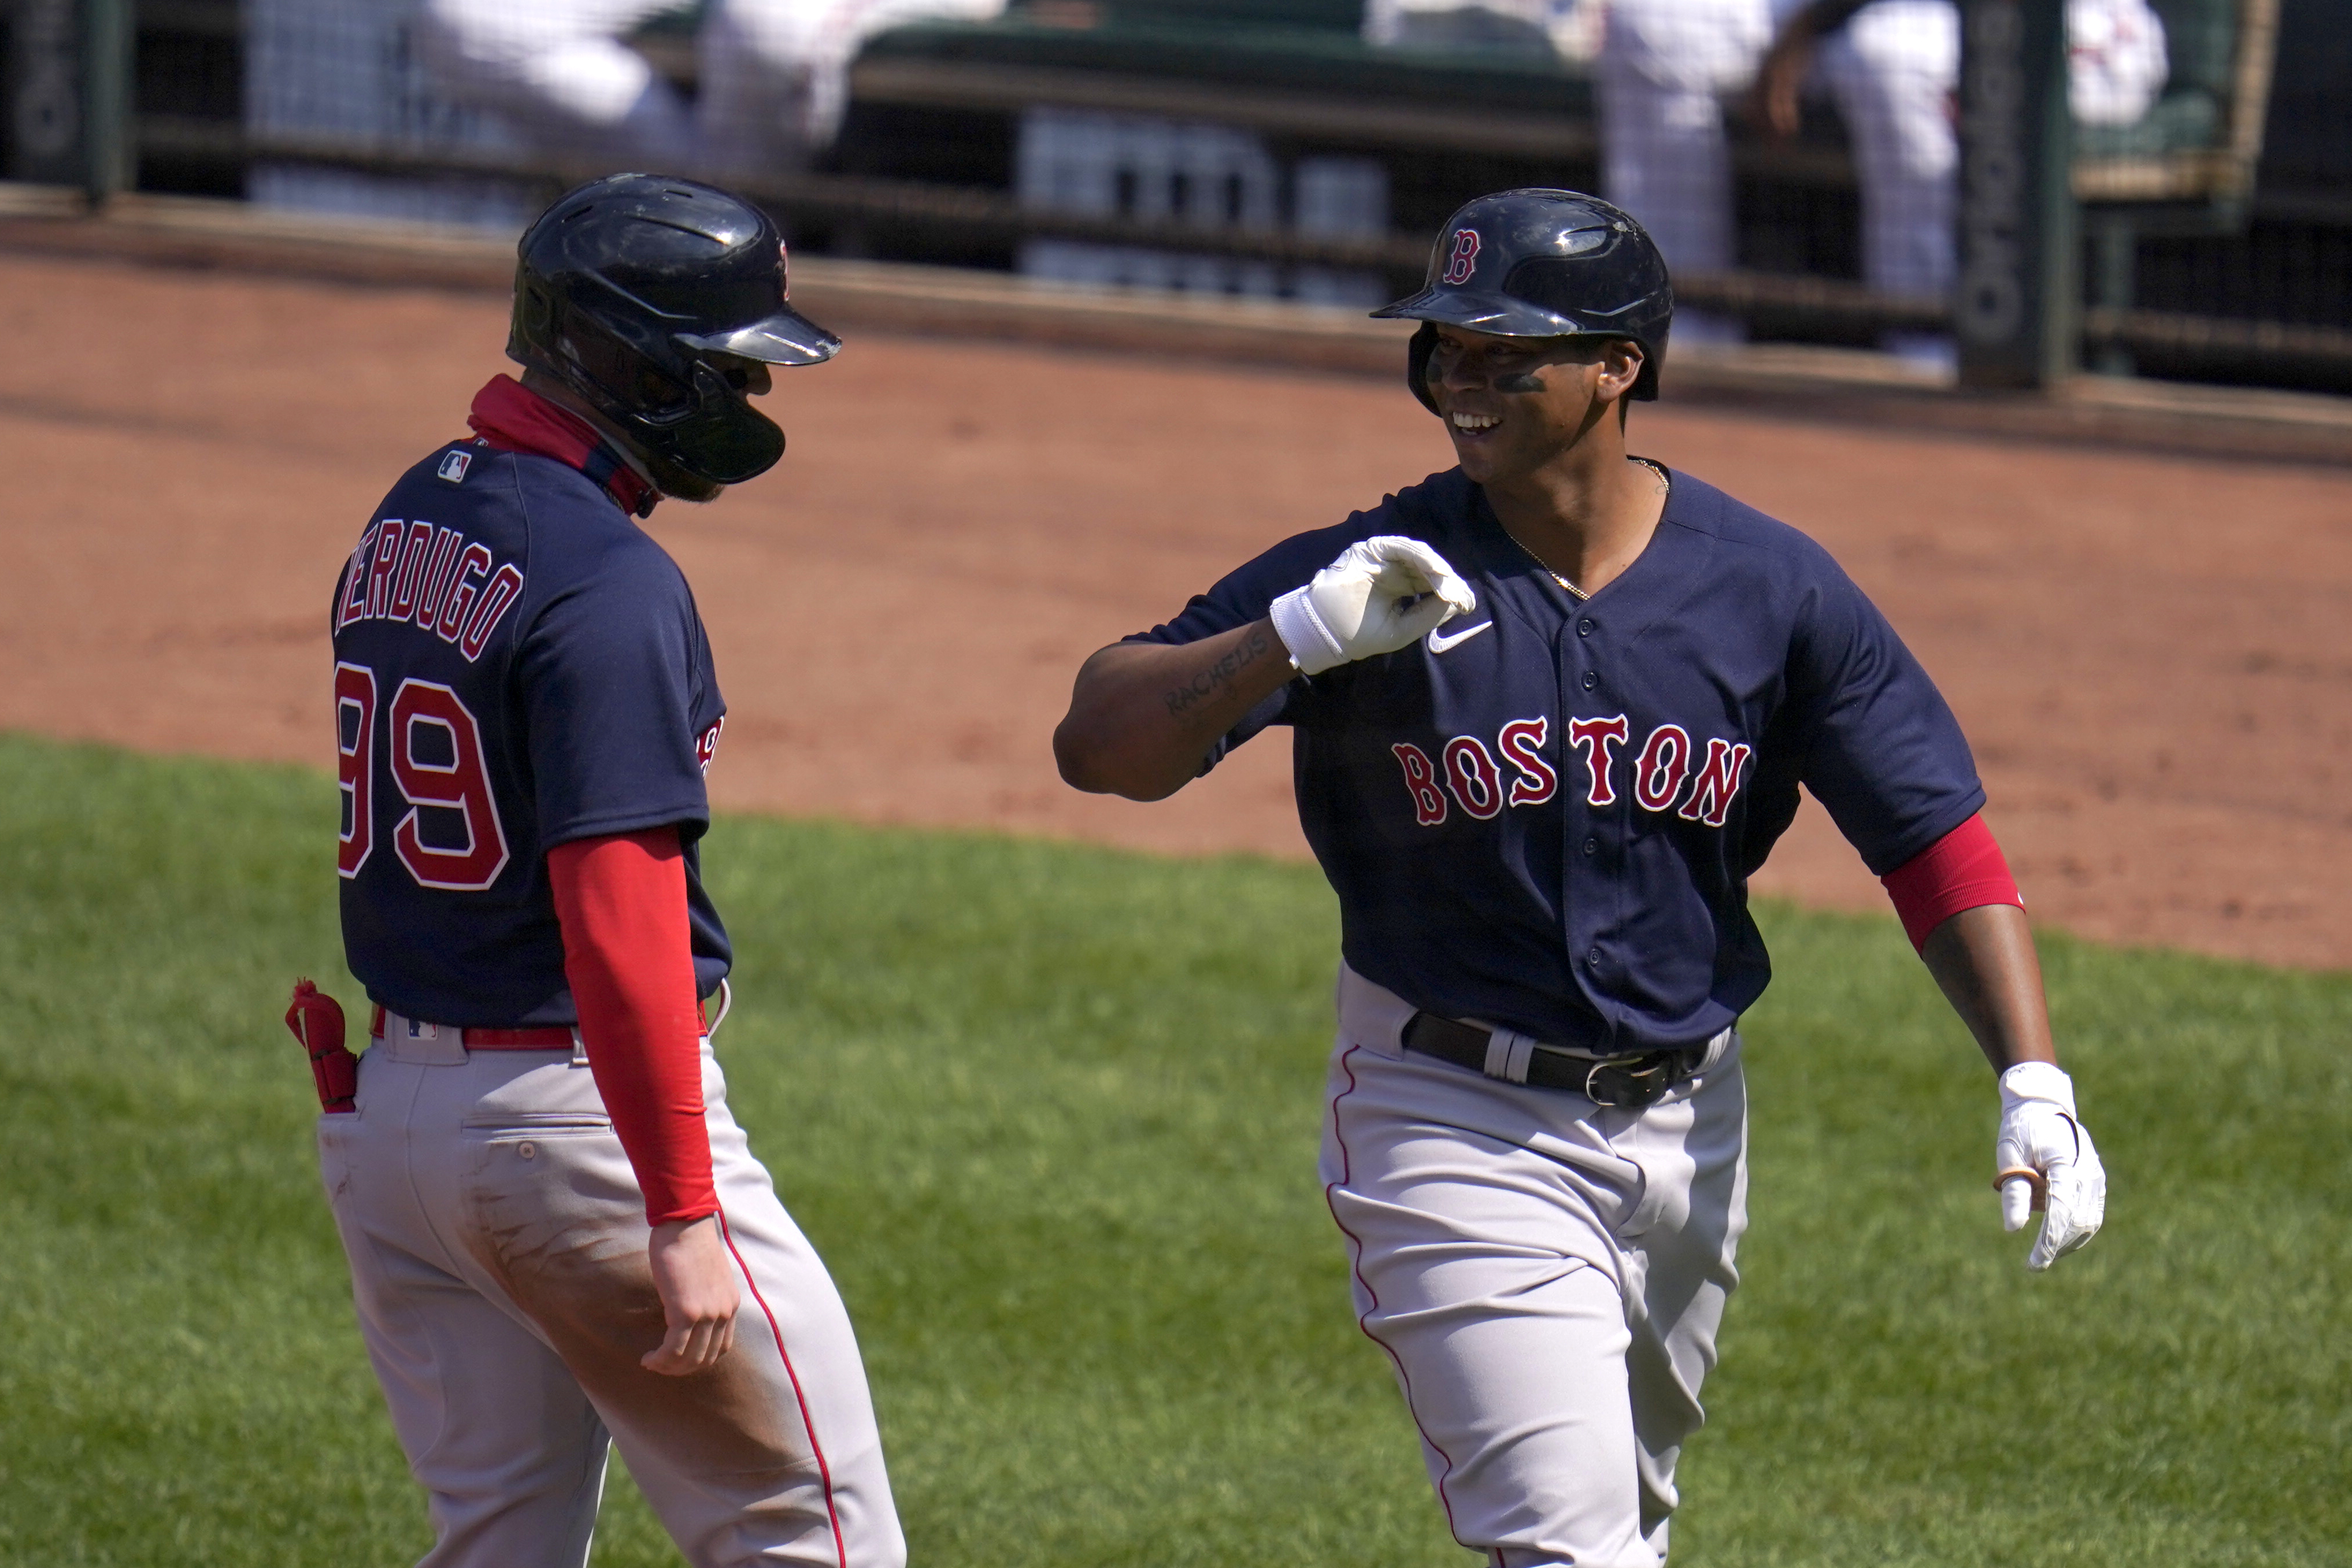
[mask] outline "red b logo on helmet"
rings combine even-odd
[[[1442,278],[1443,283],[1457,286],[1468,282],[1475,272],[1475,259],[1481,246],[1480,235],[1475,229],[1463,228],[1454,231],[1448,264]]]

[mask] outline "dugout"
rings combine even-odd
[[[1042,254],[1129,256],[1137,272],[1103,280],[1354,302],[1417,279],[1430,233],[1465,196],[1512,183],[1600,183],[1591,66],[1571,48],[1543,60],[1486,49],[1381,49],[1362,42],[1359,0],[1018,0],[998,21],[900,27],[870,40],[851,68],[847,121],[827,157],[761,191],[806,247],[842,255],[1011,269]],[[2328,0],[2151,0],[2167,23],[2169,78],[2158,102],[2133,125],[2078,129],[2071,186],[2084,205],[2071,290],[2084,355],[2104,368],[2352,390],[2352,183],[2339,167],[2352,64]],[[113,10],[134,64],[116,177],[146,189],[259,195],[273,169],[469,193],[446,212],[492,222],[576,173],[420,95],[397,22],[404,0],[305,0],[313,18],[374,16],[387,26],[379,70],[405,73],[398,113],[313,127],[257,118],[257,25],[272,0],[16,0],[8,16],[9,135],[0,153],[17,178],[70,178],[79,152],[30,156],[27,106],[94,20]],[[1739,268],[1679,279],[1685,299],[1744,317],[1762,339],[1862,345],[1884,327],[1940,320],[1944,302],[1878,298],[1861,288],[1853,159],[1836,113],[1815,103],[1797,141],[1773,145],[1733,124]],[[1113,170],[1107,199],[1057,204],[1023,188],[1022,145],[1058,123],[1069,136],[1110,122],[1230,131],[1223,153],[1187,147],[1218,171],[1208,180],[1167,155],[1141,158],[1181,188],[1153,193],[1149,169]],[[693,5],[650,22],[630,43],[686,93],[696,91]],[[2273,36],[2284,41],[2274,93],[2269,72]]]

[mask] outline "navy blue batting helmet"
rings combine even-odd
[[[711,483],[738,484],[772,467],[785,449],[783,432],[751,406],[739,383],[709,357],[722,354],[784,367],[819,363],[838,351],[840,340],[788,305],[785,249],[778,227],[761,209],[723,190],[680,178],[629,173],[607,176],[566,193],[534,223],[520,240],[509,357],[558,377],[645,449]]]
[[[1643,349],[1643,364],[1630,396],[1655,399],[1673,308],[1673,296],[1665,266],[1652,238],[1630,214],[1600,198],[1568,190],[1525,187],[1480,197],[1459,209],[1438,235],[1423,289],[1371,313],[1376,318],[1420,320],[1409,351],[1408,382],[1417,399],[1435,413],[1425,375],[1439,322],[1501,336],[1591,336],[1631,339]]]

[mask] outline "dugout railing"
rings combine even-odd
[[[869,40],[849,70],[850,106],[839,140],[817,164],[748,181],[818,251],[992,267],[1113,254],[1164,263],[1152,277],[1196,287],[1352,299],[1404,287],[1419,274],[1434,227],[1463,196],[1507,183],[1601,184],[1591,65],[1568,57],[1538,62],[1487,51],[1376,48],[1359,37],[1353,0],[1032,0],[989,22],[903,26]],[[2075,363],[2352,389],[2352,318],[2318,290],[2283,312],[2242,287],[2225,310],[2191,308],[2147,286],[2147,260],[2225,251],[2265,220],[2258,181],[2279,0],[2151,0],[2165,20],[2170,70],[2162,96],[2142,119],[2122,129],[2048,124],[2021,150],[2046,186],[2012,220],[2043,246],[2030,350],[1974,370],[1986,382],[2038,384]],[[428,113],[392,125],[256,114],[254,0],[16,0],[8,12],[8,168],[16,177],[85,184],[96,197],[127,185],[252,194],[256,170],[340,172],[360,179],[491,190],[518,209],[601,162],[463,133]],[[1836,114],[1811,103],[1798,140],[1776,143],[1731,118],[1741,265],[1677,277],[1685,303],[1742,320],[1757,336],[1864,344],[1888,329],[1968,329],[1967,298],[1876,293],[1859,281],[1853,155]],[[1226,127],[1251,139],[1274,169],[1270,200],[1223,223],[1141,199],[1060,206],[1022,188],[1023,141],[1110,123]],[[628,41],[660,74],[690,92],[698,85],[690,7],[655,19]],[[1376,165],[1385,188],[1375,224],[1342,202],[1310,219],[1306,178]],[[2352,215],[2332,211],[2303,225],[2322,271],[2337,263],[2324,236]],[[2001,7],[2054,16],[2058,0],[1963,0],[1971,14]],[[320,16],[363,0],[302,0]],[[67,115],[62,79],[80,89]]]

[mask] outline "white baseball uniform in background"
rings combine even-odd
[[[984,20],[1002,14],[1007,0],[716,0],[699,33],[698,100],[693,112],[622,37],[675,4],[673,0],[425,0],[419,37],[424,58],[453,98],[499,111],[559,152],[669,170],[744,178],[801,167],[836,135],[846,103],[848,68],[867,39],[891,27],[930,19]]]
[[[1601,116],[1604,193],[1643,223],[1674,270],[1713,271],[1737,266],[1731,182],[1721,99],[1748,84],[1777,28],[1803,6],[1803,0],[1611,0],[1595,81]],[[1822,44],[1814,78],[1832,95],[1847,127],[1861,193],[1863,278],[1874,290],[1916,297],[1948,294],[1956,273],[1953,234],[1958,150],[1952,107],[1960,68],[1958,11],[1949,0],[1876,0]],[[2168,76],[2162,24],[2144,0],[2069,0],[2070,106],[2084,123],[2128,124],[2147,112]],[[1681,343],[1740,340],[1745,329],[1735,320],[1688,308],[1677,312],[1674,336]],[[1886,346],[1933,365],[1949,365],[1953,346],[1943,336],[1896,332]]]
[[[1594,80],[1601,118],[1603,193],[1643,224],[1672,271],[1726,271],[1738,267],[1731,171],[1721,99],[1748,83],[1779,21],[1803,0],[1610,0]],[[1684,307],[1676,311],[1672,335],[1678,345],[1740,341],[1746,330],[1738,319]]]
[[[664,1312],[647,1270],[646,1202],[581,1051],[467,1051],[452,1029],[411,1030],[396,1014],[361,1063],[355,1113],[320,1116],[320,1168],[352,1270],[361,1331],[415,1476],[427,1491],[437,1542],[419,1568],[497,1563],[506,1568],[578,1568],[586,1562],[610,1442],[694,1568],[790,1563],[810,1568],[901,1568],[905,1553],[857,1347],[844,1307],[822,1262],[784,1209],[727,1106],[724,1076],[704,1040],[703,1090],[716,1191],[745,1294],[733,1347],[711,1370],[680,1378],[646,1372],[638,1357],[663,1334]]]

